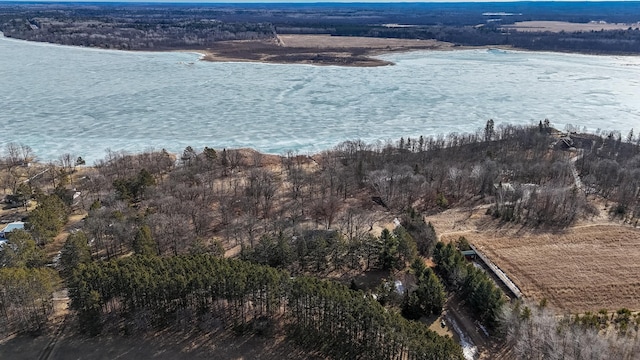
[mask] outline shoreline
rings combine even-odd
[[[228,57],[222,56],[209,52],[201,52],[202,56],[199,61],[222,63],[228,62],[255,63],[283,65],[301,65],[324,66],[364,67],[369,67],[392,66],[396,64],[392,62],[379,59],[373,57],[367,57],[356,59],[344,56],[323,56],[317,59],[312,57],[297,60],[279,60],[261,59],[257,60],[238,57]],[[406,50],[409,51],[421,51],[419,50]]]
[[[48,45],[98,51],[112,51],[130,53],[152,53],[171,52],[190,53],[199,55],[198,61],[282,64],[295,64],[319,66],[374,67],[395,65],[393,62],[376,58],[378,56],[393,53],[399,53],[430,50],[437,51],[455,47],[455,45],[435,40],[413,40],[389,38],[345,37],[325,35],[289,35],[279,36],[277,40],[240,40],[220,41],[215,43],[215,47],[152,48],[144,49],[119,49],[61,44],[53,42],[36,41],[6,36],[0,32],[0,38],[9,41],[15,41],[44,46]],[[298,38],[293,45],[284,45],[280,38]],[[330,39],[330,44],[326,44],[326,39]],[[372,46],[369,42],[378,43]],[[302,46],[299,42],[306,42]]]
[[[534,50],[506,45],[485,45],[475,46],[457,45],[432,39],[428,40],[365,37],[348,37],[325,35],[279,35],[277,40],[234,40],[217,42],[215,47],[135,49],[115,49],[62,44],[21,39],[6,36],[0,32],[0,39],[46,45],[50,45],[103,51],[142,52],[175,52],[196,54],[200,57],[196,61],[276,64],[284,65],[291,64],[318,66],[369,67],[394,66],[394,62],[378,58],[385,55],[401,53],[428,51],[448,51],[494,49],[506,51],[594,56],[627,57],[640,58],[640,53],[606,53],[590,51]]]
[[[264,59],[255,59],[239,57],[229,57],[221,56],[205,50],[174,50],[178,52],[195,53],[201,56],[198,61],[222,63],[226,62],[245,63],[278,64],[283,65],[291,64],[319,66],[367,67],[395,66],[396,62],[381,59],[378,57],[393,54],[398,54],[414,52],[438,52],[457,51],[480,50],[495,50],[526,53],[576,55],[587,56],[610,57],[623,57],[640,59],[640,54],[628,53],[606,53],[579,51],[569,51],[535,50],[521,48],[505,45],[491,46],[493,45],[484,45],[480,46],[453,46],[449,48],[411,49],[387,51],[377,51],[369,53],[365,58],[356,60],[345,57],[336,57],[336,61],[332,62],[317,62],[312,59],[299,61],[295,60],[287,61]]]
[[[462,123],[482,127],[490,117],[497,122],[514,121],[521,123],[548,118],[561,127],[578,122],[592,130],[598,128],[618,130],[625,134],[636,124],[633,84],[622,77],[633,78],[640,68],[640,58],[557,55],[558,64],[569,64],[566,69],[590,71],[592,62],[602,65],[602,73],[622,81],[612,86],[611,81],[595,79],[579,83],[580,87],[567,86],[531,94],[529,90],[519,90],[508,82],[491,83],[505,73],[502,65],[491,66],[496,76],[486,77],[497,94],[510,94],[511,104],[496,96],[477,103],[463,99],[458,94],[472,90],[462,87],[470,76],[480,76],[483,62],[460,66],[470,70],[457,79],[449,58],[481,58],[501,63],[509,57],[520,59],[557,56],[532,52],[500,56],[490,51],[452,46],[450,50],[383,55],[381,59],[396,62],[398,66],[376,69],[359,69],[344,67],[317,68],[313,63],[305,66],[230,64],[209,64],[197,61],[203,49],[188,54],[116,52],[96,49],[89,51],[64,46],[8,40],[0,43],[9,60],[4,83],[24,84],[8,94],[20,94],[20,99],[7,102],[9,111],[3,117],[37,130],[12,137],[33,148],[40,158],[54,160],[64,151],[79,155],[91,162],[105,157],[105,149],[134,152],[148,148],[163,148],[179,154],[187,146],[253,147],[276,155],[289,150],[301,153],[313,153],[331,148],[346,140],[363,140],[369,142],[461,131]],[[89,109],[73,90],[38,84],[50,74],[50,66],[59,63],[48,58],[75,65],[63,68],[60,76],[68,76],[70,82],[90,95],[100,93],[119,94],[124,101],[115,101],[109,97],[95,101]],[[106,72],[94,66],[110,58],[145,75],[111,83],[102,81],[116,74],[119,79],[124,76],[119,70]],[[621,94],[620,103],[631,112],[602,106],[585,108],[562,100],[565,96],[577,99],[584,95],[595,104],[607,104],[607,92]],[[529,72],[522,71],[518,81],[540,89],[558,83],[538,78]],[[65,114],[77,129],[62,132],[54,126],[61,118],[59,114]],[[148,122],[145,138],[133,136],[127,141],[122,132],[140,132]],[[590,94],[580,86],[592,83],[601,93]],[[558,81],[570,80],[569,74],[561,66]],[[167,96],[167,105],[163,98],[154,99],[145,89],[154,89],[154,96]],[[25,66],[35,57],[42,58],[35,66]],[[223,109],[221,115],[210,116],[209,111]],[[558,67],[542,62],[539,69]],[[111,87],[117,84],[128,84],[126,89]],[[78,69],[90,76],[76,76]],[[55,98],[66,98],[66,102],[50,101]],[[221,130],[210,131],[204,123]],[[426,94],[423,101],[417,101],[420,93]],[[27,75],[39,73],[38,80]],[[39,87],[48,93],[30,90]],[[129,111],[113,111],[118,106]],[[449,97],[439,95],[450,90]],[[17,133],[16,129],[9,129],[8,134]],[[536,100],[536,107],[526,106]],[[93,139],[89,147],[85,138]],[[98,118],[86,116],[89,111]],[[609,65],[618,70],[609,72]],[[554,99],[545,93],[557,94]]]

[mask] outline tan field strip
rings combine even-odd
[[[560,232],[537,231],[510,224],[501,224],[484,214],[484,208],[471,211],[450,210],[427,218],[434,226],[442,241],[453,241],[464,236],[510,277],[527,298],[538,301],[546,297],[552,306],[564,312],[581,313],[588,311],[597,311],[604,308],[611,311],[625,307],[636,311],[640,310],[640,229],[622,225],[602,219],[594,220],[595,224],[584,223]]]
[[[433,40],[400,39],[394,38],[353,37],[345,36],[317,35],[296,35],[278,35],[278,36],[284,47],[299,48],[320,48],[347,49],[358,48],[370,50],[385,50],[390,51],[394,50],[415,49],[439,49],[452,47],[452,44]]]
[[[575,228],[560,234],[526,234],[518,237],[506,236],[477,236],[474,232],[466,237],[473,243],[504,271],[520,288],[527,297],[537,300],[547,298],[554,307],[567,312],[597,311],[603,308],[614,310],[625,307],[634,310],[640,310],[640,231],[629,227],[601,225]]]
[[[512,25],[506,25],[502,27],[505,29],[511,29],[524,32],[543,32],[547,31],[552,32],[559,32],[563,31],[568,32],[587,31],[616,30],[625,30],[632,27],[634,29],[640,26],[640,23],[633,23],[629,24],[619,23],[603,23],[599,22],[579,23],[574,23],[558,21],[524,21],[522,22],[516,22]]]

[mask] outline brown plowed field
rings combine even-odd
[[[583,222],[577,226],[561,231],[542,231],[500,224],[484,214],[484,208],[473,211],[452,210],[427,218],[432,222],[443,241],[451,241],[464,236],[503,270],[528,298],[537,301],[546,297],[552,306],[564,312],[579,313],[603,309],[616,310],[625,307],[636,311],[640,309],[640,229],[610,221],[599,220],[591,224]]]

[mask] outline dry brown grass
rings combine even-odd
[[[484,214],[485,209],[469,210],[452,210],[427,218],[432,222],[443,241],[452,241],[463,235],[484,253],[518,285],[526,297],[537,301],[545,297],[553,307],[565,312],[597,311],[603,308],[614,310],[625,307],[634,310],[640,310],[640,229],[635,228],[599,218],[591,221],[583,221],[576,226],[563,231],[545,231],[500,224]]]
[[[558,21],[524,21],[522,22],[517,22],[512,25],[507,25],[502,28],[506,28],[524,32],[559,32],[563,31],[568,32],[589,31],[612,30],[624,30],[630,27],[635,28],[639,27],[640,23],[627,24],[621,23],[574,23]]]
[[[54,238],[52,242],[46,245],[44,249],[48,259],[53,259],[61,250],[66,240],[72,231],[76,229],[80,228],[80,222],[86,217],[87,213],[83,210],[78,213],[72,214],[70,215],[67,224],[63,228],[61,232]]]
[[[335,49],[342,49],[365,48],[369,50],[375,49],[384,50],[399,50],[407,48],[431,48],[448,47],[452,45],[434,40],[397,39],[389,38],[355,37],[322,35],[279,35],[282,45],[287,48],[315,48],[324,49],[328,48]]]
[[[205,50],[204,60],[211,61],[241,61],[279,63],[292,63],[322,65],[360,66],[380,66],[389,65],[390,62],[378,59],[371,56],[389,52],[416,50],[428,50],[447,49],[451,48],[453,44],[431,40],[385,39],[380,38],[358,37],[345,37],[325,35],[280,35],[276,41],[228,41],[218,42],[212,47]]]

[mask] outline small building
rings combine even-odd
[[[476,257],[476,251],[472,249],[468,250],[464,250],[460,251],[463,256],[468,260],[474,260]]]
[[[0,240],[6,240],[7,236],[7,234],[15,230],[24,230],[25,226],[25,222],[16,221],[18,222],[14,222],[8,223],[4,229],[0,230]]]
[[[493,184],[494,190],[499,191],[504,191],[505,193],[510,192],[515,192],[515,190],[514,186],[510,183],[506,182],[505,183],[499,182],[501,183],[495,183]]]

